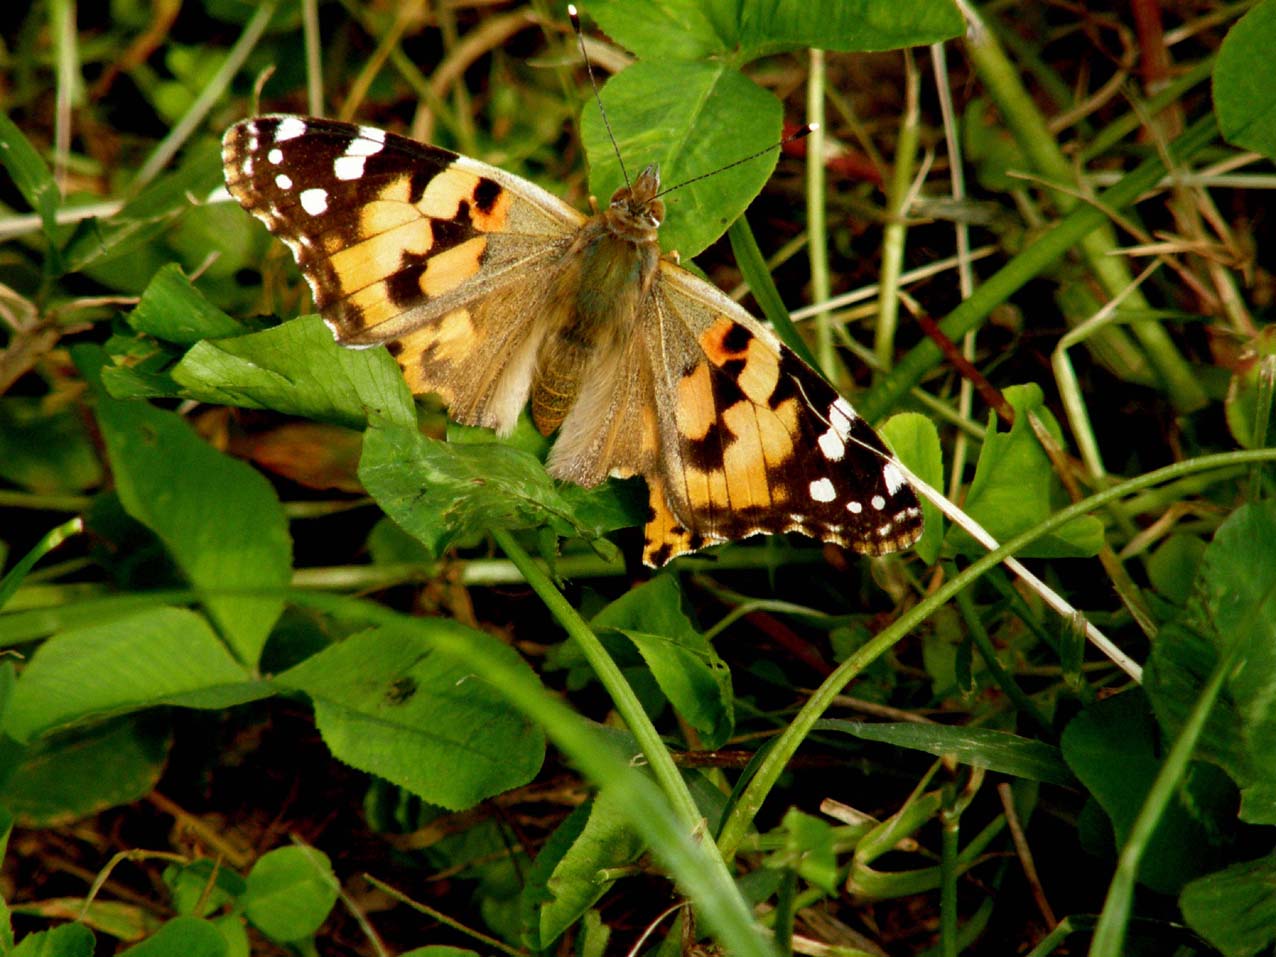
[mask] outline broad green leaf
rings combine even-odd
[[[1222,649],[1230,642],[1239,643],[1236,660],[1198,746],[1198,756],[1221,765],[1242,788],[1241,818],[1252,823],[1276,824],[1276,767],[1270,757],[1276,753],[1276,502],[1267,501],[1240,507],[1219,527],[1205,551],[1192,599],[1184,613],[1162,629],[1154,643],[1145,676],[1145,686],[1159,720],[1169,733],[1176,733],[1217,663]]]
[[[616,40],[641,57],[657,60],[729,57],[736,64],[768,54],[811,47],[842,51],[877,51],[940,42],[960,34],[965,25],[955,6],[945,0],[902,0],[888,4],[871,0],[646,0],[593,0],[585,10]]]
[[[910,412],[893,416],[882,425],[879,431],[897,457],[924,482],[936,489],[943,488],[943,458],[937,430],[933,420],[919,413]],[[926,563],[935,563],[943,543],[943,516],[936,507],[919,494],[924,520],[923,537],[912,547]]]
[[[868,723],[839,720],[822,720],[817,727],[849,734],[858,738],[909,748],[938,756],[953,755],[961,763],[1030,780],[1069,785],[1075,781],[1056,748],[1048,744],[993,729],[903,722]]]
[[[68,923],[43,931],[27,934],[12,952],[12,957],[94,957],[95,944],[93,934],[87,927],[80,923]]]
[[[61,194],[48,167],[27,138],[13,122],[6,113],[0,112],[0,164],[9,174],[18,190],[29,205],[40,217],[45,236],[52,242],[57,236],[56,214],[61,202]]]
[[[502,694],[474,675],[467,663],[434,652],[427,636],[442,633],[472,643],[473,654],[527,668],[514,652],[485,634],[442,619],[427,619],[410,632],[387,628],[360,633],[315,655],[276,678],[278,685],[306,692],[313,700],[318,727],[333,755],[344,762],[398,784],[434,804],[453,809],[467,808],[490,796],[528,782],[541,767],[545,744],[541,730],[509,708]]]
[[[1227,957],[1251,957],[1261,952],[1270,953],[1276,938],[1276,854],[1270,853],[1263,858],[1238,863],[1190,882],[1183,888],[1179,901],[1183,915],[1189,925]]]
[[[114,400],[102,392],[99,374],[103,356],[95,347],[74,347],[73,359],[97,390],[97,417],[107,448],[119,497],[129,515],[155,532],[196,590],[214,620],[242,662],[253,665],[284,602],[279,592],[291,581],[291,545],[286,518],[274,490],[260,473],[241,461],[222,455],[198,437],[178,415],[143,403]]]
[[[209,143],[206,148],[195,151],[179,170],[151,184],[115,214],[103,220],[84,220],[76,230],[65,250],[67,271],[90,270],[102,280],[110,278],[102,271],[121,258],[143,249],[179,216],[191,207],[192,197],[205,197],[222,182],[221,160],[218,151]]]
[[[246,916],[265,935],[278,942],[298,941],[313,935],[327,918],[338,897],[338,884],[328,857],[312,847],[294,846],[276,849],[262,856],[254,865],[247,877],[244,895],[241,902]]]
[[[1276,0],[1265,0],[1255,6],[1230,29],[1219,50],[1213,73],[1214,106],[1223,137],[1236,146],[1257,151],[1276,159],[1276,86],[1271,81],[1271,52],[1276,46]]]
[[[1006,389],[1004,394],[1015,410],[1015,421],[1009,432],[998,432],[996,418],[991,415],[985,440],[965,503],[965,510],[1001,543],[1047,518],[1064,500],[1062,487],[1028,420],[1029,413],[1036,415],[1062,447],[1060,428],[1044,405],[1040,387],[1031,385]],[[1074,557],[1094,555],[1103,545],[1103,524],[1093,516],[1082,516],[1023,550],[1018,557]],[[949,536],[950,545],[965,553],[982,553],[984,549],[962,531],[954,528]]]
[[[1228,428],[1238,445],[1246,449],[1256,447],[1256,443],[1255,428],[1257,423],[1263,422],[1267,431],[1265,438],[1268,443],[1276,432],[1270,422],[1271,408],[1260,407],[1260,401],[1270,402],[1270,394],[1265,383],[1271,363],[1276,360],[1276,327],[1268,325],[1261,328],[1245,344],[1244,348],[1236,358],[1226,397],[1224,408]]]
[[[613,629],[625,635],[637,648],[663,692],[675,709],[704,736],[703,746],[710,749],[720,747],[730,736],[734,723],[733,699],[729,668],[681,610],[681,594],[675,576],[665,574],[627,592],[596,616],[591,623],[595,629]]]
[[[164,870],[163,879],[172,900],[173,909],[179,913],[205,918],[224,907],[235,903],[244,894],[245,880],[241,875],[221,862],[203,858],[183,865],[171,864]]]
[[[201,616],[187,609],[156,607],[98,625],[90,625],[56,635],[38,647],[19,679],[5,721],[5,730],[21,742],[75,722],[164,705],[218,709],[252,700],[269,693],[230,653]]]
[[[540,462],[527,452],[498,443],[460,444],[443,442],[423,436],[418,429],[374,419],[365,434],[358,478],[390,518],[437,556],[457,539],[485,532],[488,528],[519,529],[548,525],[558,534],[595,539],[615,527],[611,521],[624,518],[625,510],[582,508],[588,498],[613,494],[605,487],[593,490],[574,490],[551,479]]]
[[[153,935],[146,940],[121,952],[121,957],[200,957],[225,957],[227,950],[226,941],[221,933],[212,923],[190,916],[178,916],[167,922]]]
[[[84,421],[70,409],[54,407],[48,401],[24,396],[8,396],[0,399],[0,477],[39,494],[54,494],[83,490],[98,485],[102,478],[102,467],[87,434]]]
[[[170,342],[189,345],[204,339],[239,335],[245,331],[244,326],[211,304],[189,280],[176,263],[164,267],[153,278],[138,304],[127,317],[128,324],[136,330]]]
[[[159,723],[130,718],[122,718],[45,737],[26,752],[21,763],[0,791],[0,800],[24,826],[52,827],[65,825],[108,808],[136,801],[151,791],[162,773],[169,745],[166,729],[161,729]]]
[[[576,809],[554,832],[539,851],[523,890],[524,919],[528,945],[535,951],[546,950],[608,891],[612,884],[598,879],[601,869],[630,866],[644,852],[645,846],[615,805],[615,800],[605,792],[594,800]]]
[[[187,390],[187,396],[211,403],[268,409],[361,429],[373,413],[400,426],[415,427],[416,419],[413,403],[398,366],[384,349],[354,350],[339,347],[319,316],[306,316],[257,333],[197,343],[172,371],[172,378]]]
[[[632,181],[647,164],[658,163],[664,189],[708,173],[715,174],[665,195],[666,217],[659,236],[662,248],[690,259],[716,240],[759,193],[774,169],[779,149],[728,170],[722,167],[779,142],[783,110],[775,97],[721,62],[638,62],[614,76],[603,89],[602,96],[617,141],[614,149],[594,104],[583,107],[580,135],[590,160],[590,190],[603,205],[625,181],[616,158],[617,148]]]
[[[780,834],[783,840],[783,848],[765,859],[766,866],[775,869],[786,869],[795,871],[803,878],[830,895],[836,895],[839,872],[833,827],[828,823],[791,807],[785,814]]]
[[[1143,694],[1136,689],[1092,704],[1069,723],[1060,742],[1066,762],[1110,817],[1118,846],[1125,844],[1135,819],[1160,768],[1156,725]],[[1183,794],[1167,808],[1144,853],[1139,872],[1139,881],[1162,893],[1176,893],[1187,880],[1210,869],[1220,852],[1210,844],[1207,821],[1222,816],[1235,799],[1219,789],[1221,774],[1205,765],[1189,771]]]

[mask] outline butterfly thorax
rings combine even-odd
[[[657,197],[660,177],[654,165],[646,168],[632,185],[617,191],[606,209],[588,220],[565,255],[546,299],[548,332],[538,351],[537,369],[532,389],[532,417],[540,433],[547,435],[558,429],[575,403],[587,375],[603,372],[604,363],[598,360],[623,354],[637,324],[640,308],[657,274],[660,254],[656,233],[664,214],[664,205]]]

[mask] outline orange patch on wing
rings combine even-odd
[[[668,506],[662,478],[657,474],[646,475],[649,493],[650,517],[645,527],[645,545],[643,551],[643,561],[649,565],[658,567],[673,557],[690,551],[691,533],[684,528]]]
[[[369,329],[393,318],[401,313],[402,309],[391,302],[384,281],[379,281],[350,293],[344,299],[350,306],[358,311],[362,319],[361,328]]]
[[[504,230],[507,225],[509,213],[512,202],[512,194],[507,190],[501,188],[494,202],[490,203],[490,207],[486,212],[479,208],[477,204],[471,205],[470,214],[471,221],[475,228],[484,232],[496,232]]]
[[[406,195],[401,199],[385,196],[391,189],[383,191],[380,198],[365,205],[360,212],[359,231],[361,235],[376,235],[396,228],[404,224],[422,219],[420,212],[406,201]],[[406,184],[406,180],[402,179],[397,181]]]
[[[698,365],[688,374],[683,376],[677,385],[677,401],[675,407],[676,424],[680,434],[689,440],[696,441],[704,438],[716,420],[717,414],[712,391],[709,366],[703,363]]]
[[[793,438],[798,429],[798,399],[790,398],[779,405],[774,411],[766,410],[759,410],[758,421],[758,434],[766,462],[772,467],[780,465],[792,457],[795,451]]]
[[[457,219],[462,201],[472,205],[474,192],[480,180],[476,174],[452,166],[435,175],[427,184],[422,196],[415,205],[424,215],[435,218],[452,220]]]
[[[693,512],[703,512],[725,511],[736,504],[730,499],[726,473],[721,470],[702,471],[688,466],[683,473],[689,505]]]
[[[733,320],[721,315],[712,325],[701,334],[699,341],[710,361],[719,366],[730,359],[736,357],[737,353],[731,351],[726,348],[724,340],[737,325]]]
[[[724,412],[723,421],[736,438],[725,450],[723,465],[729,491],[732,508],[737,509],[753,506],[771,506],[771,498],[767,473],[767,461],[761,433],[759,411],[743,402],[738,402]]]
[[[753,338],[748,346],[744,368],[740,374],[737,383],[748,398],[759,405],[767,405],[779,379],[779,355],[759,338]]]
[[[443,385],[442,378],[431,375],[431,371],[439,371],[468,352],[473,334],[473,327],[468,309],[457,309],[445,315],[437,322],[407,332],[394,343],[393,351],[411,391],[415,394],[437,392],[451,403],[453,396]]]
[[[476,236],[450,249],[444,250],[429,259],[419,281],[421,291],[427,296],[438,296],[453,290],[480,272],[488,240],[481,236]]]
[[[418,217],[391,230],[371,235],[331,255],[328,260],[343,290],[351,291],[398,271],[404,253],[422,255],[427,254],[434,241],[429,221]]]

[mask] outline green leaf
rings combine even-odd
[[[246,880],[235,871],[222,865],[220,861],[198,859],[182,865],[173,864],[165,868],[163,875],[164,885],[168,888],[174,909],[180,914],[206,917],[228,905],[234,905],[244,893]]]
[[[729,668],[681,610],[681,591],[674,575],[664,574],[639,587],[630,590],[597,615],[592,622],[594,629],[615,629],[634,643],[666,697],[684,718],[704,736],[703,747],[711,749],[719,747],[729,738],[734,726],[733,698]]]
[[[0,800],[24,826],[59,827],[109,808],[138,800],[153,789],[163,770],[169,744],[168,734],[155,723],[127,717],[43,738],[25,753],[21,763],[0,791]]]
[[[989,427],[965,503],[966,512],[1002,543],[1046,519],[1064,499],[1062,487],[1027,418],[1035,413],[1062,448],[1060,428],[1044,405],[1040,388],[1035,385],[1007,388],[1004,394],[1015,410],[1015,421],[1009,432],[997,432],[996,416],[990,414]],[[1082,516],[1024,549],[1018,557],[1077,557],[1095,555],[1103,545],[1103,525],[1096,517]],[[952,529],[949,545],[966,554],[980,554],[985,550],[960,529]]]
[[[1276,767],[1270,757],[1276,753],[1276,501],[1241,506],[1218,528],[1203,557],[1193,596],[1183,614],[1163,627],[1153,647],[1145,673],[1145,687],[1158,719],[1169,734],[1176,734],[1216,665],[1226,643],[1239,642],[1236,660],[1198,744],[1198,756],[1221,766],[1242,788],[1241,818],[1252,823],[1276,824]]]
[[[805,880],[831,895],[836,896],[839,873],[833,827],[827,822],[792,808],[785,813],[781,833],[784,842],[782,850],[771,855],[765,861],[767,867],[794,870]]]
[[[1271,52],[1276,46],[1276,0],[1263,0],[1233,25],[1220,47],[1214,67],[1213,88],[1215,110],[1222,135],[1233,145],[1265,154],[1269,158],[1276,158],[1276,86],[1271,81]]]
[[[1060,742],[1065,760],[1110,817],[1118,846],[1125,844],[1135,819],[1161,766],[1155,722],[1142,693],[1134,690],[1095,703],[1069,722]],[[1188,879],[1207,871],[1218,854],[1201,819],[1221,819],[1229,802],[1218,790],[1218,772],[1202,766],[1190,771],[1182,796],[1168,807],[1144,852],[1138,880],[1161,893],[1176,893]],[[1210,811],[1188,811],[1193,807]]]
[[[625,181],[616,158],[617,147],[632,180],[646,165],[658,162],[663,189],[711,172],[715,174],[665,195],[666,218],[660,234],[662,248],[690,259],[723,234],[760,191],[774,168],[779,149],[727,170],[722,167],[779,142],[784,109],[775,97],[723,63],[641,61],[614,76],[604,88],[601,95],[617,141],[614,149],[595,106],[585,106],[581,120],[581,137],[590,160],[590,190],[603,205]]]
[[[278,685],[303,691],[314,701],[317,725],[332,753],[342,761],[402,786],[426,800],[451,809],[467,808],[488,797],[528,782],[540,768],[545,748],[541,730],[509,708],[502,694],[474,676],[467,664],[434,652],[427,634],[463,636],[473,645],[473,655],[502,660],[528,670],[513,651],[485,634],[442,619],[428,619],[410,633],[388,627],[361,633],[315,655],[276,678]]]
[[[247,877],[245,891],[241,902],[246,916],[265,935],[279,942],[299,941],[314,934],[326,919],[338,897],[338,884],[329,860],[322,852],[311,847],[293,846],[270,851],[258,860]]]
[[[48,930],[35,932],[25,936],[12,953],[12,957],[93,957],[95,946],[93,934],[87,927],[79,923],[66,923]]]
[[[172,371],[173,379],[187,390],[188,396],[207,402],[253,408],[263,408],[361,429],[373,413],[399,426],[415,427],[416,417],[413,403],[399,367],[384,349],[352,350],[336,345],[331,333],[318,316],[306,316],[257,333],[197,343]]]
[[[943,488],[943,459],[937,429],[933,421],[925,415],[910,412],[893,416],[882,425],[879,431],[897,457],[924,482],[936,489]],[[943,542],[943,515],[930,501],[919,495],[923,512],[924,530],[922,538],[913,546],[913,550],[928,564],[933,564],[938,558]]]
[[[123,618],[70,631],[54,636],[38,648],[19,679],[5,721],[5,730],[21,742],[78,721],[163,705],[218,709],[252,700],[270,692],[229,654],[202,616],[185,609],[159,607],[142,610]]]
[[[942,0],[904,0],[887,4],[870,0],[684,0],[593,0],[586,9],[613,38],[641,57],[663,60],[730,56],[738,63],[773,53],[810,47],[841,51],[878,51],[940,42],[960,34],[965,26],[955,6]]]
[[[1227,957],[1250,957],[1263,951],[1270,952],[1276,937],[1276,853],[1256,860],[1242,862],[1189,882],[1183,889],[1179,902],[1186,922]]]
[[[165,923],[156,933],[146,940],[121,952],[121,957],[215,957],[224,957],[227,952],[227,942],[219,930],[211,923],[191,916],[179,916]]]
[[[0,400],[0,477],[39,494],[55,494],[82,490],[98,485],[102,478],[102,467],[86,432],[84,421],[72,410],[54,406],[50,401],[22,396],[7,396]]]
[[[115,214],[103,220],[90,219],[82,222],[65,249],[67,271],[72,272],[92,269],[100,275],[103,267],[142,249],[171,225],[173,221],[191,207],[192,197],[206,198],[223,181],[220,154],[210,145],[197,151],[178,171],[151,184]]]
[[[625,510],[582,508],[591,498],[613,494],[604,486],[589,491],[557,484],[532,454],[494,442],[458,445],[428,438],[417,430],[373,418],[366,432],[358,477],[389,517],[438,556],[456,539],[483,533],[490,528],[519,529],[548,525],[559,535],[575,534],[590,540],[611,530],[610,521],[624,518]]]
[[[14,184],[32,209],[39,215],[45,236],[52,242],[56,241],[57,229],[56,215],[61,202],[61,195],[52,174],[34,147],[6,113],[0,112],[0,163],[12,178]]]
[[[172,263],[161,269],[151,281],[138,304],[127,317],[128,324],[136,330],[170,342],[187,345],[195,343],[203,339],[238,335],[244,332],[244,327],[208,301],[183,273],[179,265]]]
[[[1030,780],[1059,784],[1075,783],[1057,748],[1043,742],[1026,739],[1010,733],[983,728],[900,722],[867,723],[838,720],[821,720],[817,726],[822,729],[846,733],[858,738],[913,749],[938,756],[953,755],[961,763]]]
[[[645,850],[645,844],[627,823],[612,797],[605,792],[571,813],[543,845],[528,876],[523,892],[524,919],[528,946],[535,951],[546,950],[611,888],[611,882],[600,880],[599,873],[602,869],[625,867],[636,861]]]
[[[219,453],[196,435],[178,415],[143,403],[113,400],[100,390],[101,351],[88,345],[73,348],[73,358],[97,391],[97,417],[107,448],[119,496],[127,513],[156,533],[192,585],[241,661],[254,665],[271,627],[284,605],[280,592],[290,583],[291,542],[283,509],[268,481],[249,465]]]

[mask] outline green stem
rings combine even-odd
[[[812,368],[820,368],[813,354],[797,330],[769,271],[764,258],[745,216],[741,214],[728,229],[728,235],[735,258],[745,280],[767,319],[780,339]]]
[[[1078,206],[1049,231],[1009,261],[945,318],[939,326],[949,339],[958,340],[984,323],[994,309],[1006,301],[1027,282],[1039,275],[1061,258],[1084,237],[1108,223],[1108,210],[1124,208],[1157,183],[1167,170],[1160,156],[1150,157],[1099,196],[1095,203]],[[943,357],[938,346],[927,340],[918,344],[872,391],[861,396],[856,405],[861,415],[869,421],[877,421],[930,371]],[[1172,160],[1181,163],[1208,145],[1218,136],[1216,122],[1212,114],[1197,121],[1168,147]]]
[[[611,698],[617,710],[636,740],[655,778],[684,826],[691,830],[701,827],[704,820],[671,756],[625,677],[592,630],[554,585],[547,574],[518,543],[510,531],[492,530],[493,538],[522,574],[527,582],[577,645]]]
[[[1076,181],[1074,170],[1024,85],[1018,69],[973,9],[968,8],[967,53],[1016,140],[1039,174],[1053,182],[1065,185]],[[1207,396],[1187,362],[1182,358],[1165,328],[1153,320],[1130,321],[1129,326],[1167,390],[1176,408],[1183,413],[1207,405]],[[1078,238],[1078,245],[1091,271],[1111,297],[1130,287],[1131,277],[1125,259],[1113,254],[1120,249],[1112,225],[1105,221]],[[1083,201],[1063,189],[1054,191],[1054,201],[1064,214],[1078,209]],[[1134,314],[1151,308],[1139,291],[1130,292],[1127,310]]]
[[[883,653],[924,622],[943,605],[998,564],[1032,542],[1072,521],[1135,491],[1196,472],[1276,460],[1276,449],[1258,449],[1217,454],[1173,464],[1113,486],[1062,510],[980,558],[928,596],[848,657],[813,693],[782,734],[772,742],[721,829],[719,845],[725,858],[731,860],[766,798],[802,742],[845,687]]]
[[[899,132],[891,178],[888,188],[887,220],[882,237],[882,259],[874,349],[879,369],[888,371],[893,363],[898,322],[900,278],[902,274],[907,226],[906,220],[910,198],[920,131],[919,110],[920,78],[910,51],[905,50],[905,109]]]
[[[822,304],[829,300],[831,288],[828,263],[824,140],[825,63],[823,50],[811,48],[807,90],[807,120],[815,126],[810,135],[806,159],[806,190],[808,253],[811,277],[811,295],[813,303]],[[837,381],[837,362],[834,350],[831,321],[827,309],[815,314],[816,344],[815,352],[822,372],[832,383]]]

